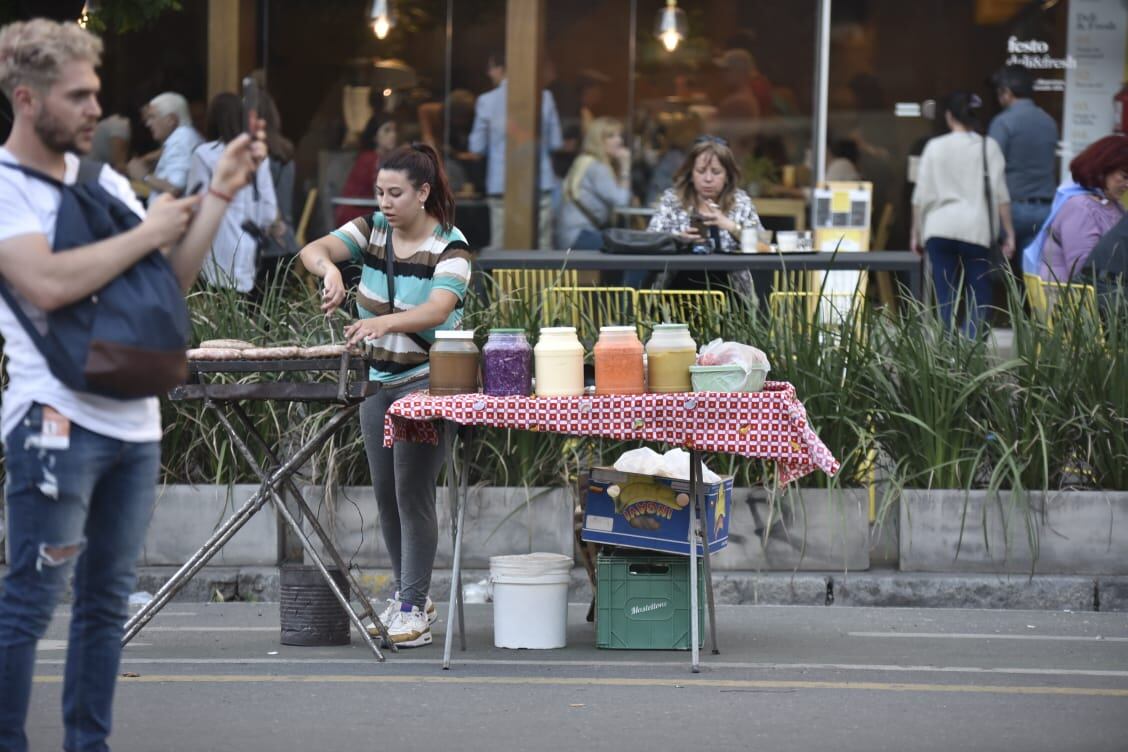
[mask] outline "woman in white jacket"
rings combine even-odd
[[[975,336],[992,302],[994,263],[989,249],[992,231],[1003,231],[1002,253],[1008,260],[1015,251],[1015,237],[1010,208],[1010,199],[1005,180],[1005,159],[997,143],[976,132],[982,102],[978,96],[967,92],[955,92],[946,99],[944,116],[950,132],[929,141],[922,154],[913,199],[912,249],[919,254],[928,253],[940,316],[950,327],[955,325],[954,303],[961,299],[967,306],[963,330],[970,336]],[[989,215],[987,190],[989,184],[990,207],[995,216]]]

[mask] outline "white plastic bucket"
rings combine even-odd
[[[490,558],[490,578],[493,594],[494,626],[494,643],[496,647],[509,648],[543,649],[562,648],[566,646],[567,600],[572,558],[564,555],[549,553],[534,553],[522,555],[496,556]]]

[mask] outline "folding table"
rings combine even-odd
[[[122,643],[128,643],[222,547],[249,520],[270,501],[290,531],[297,537],[305,554],[313,561],[352,623],[379,662],[385,658],[349,602],[348,595],[339,588],[298,518],[310,525],[332,562],[346,577],[363,610],[386,640],[387,632],[355,577],[293,482],[293,474],[351,418],[365,398],[377,392],[379,383],[367,380],[368,368],[362,359],[349,354],[342,345],[312,348],[260,348],[237,350],[200,349],[189,351],[189,383],[174,389],[169,396],[172,401],[200,400],[217,417],[236,449],[262,481],[259,491],[215,530],[213,534],[160,589],[151,600],[126,623]],[[255,401],[273,401],[335,404],[337,410],[313,436],[307,438],[284,462],[255,426],[240,403]],[[300,375],[297,379],[264,380],[247,383],[208,383],[204,377],[222,373],[245,375],[251,374]],[[259,446],[269,465],[263,468],[244,436]],[[299,514],[292,513],[282,496],[287,490]],[[243,431],[242,435],[227,413],[233,414]],[[326,380],[326,374],[335,374],[336,380]]]
[[[760,393],[690,393],[556,397],[494,397],[478,394],[435,397],[421,391],[401,398],[390,406],[384,424],[385,447],[399,440],[438,443],[442,432],[432,421],[443,420],[463,426],[486,426],[573,435],[659,442],[687,448],[691,456],[690,494],[694,502],[694,519],[689,527],[689,574],[692,672],[700,671],[697,575],[697,520],[704,520],[700,467],[702,452],[717,452],[776,461],[783,484],[819,469],[833,476],[840,465],[811,428],[792,384],[768,381]],[[461,611],[461,545],[464,523],[467,462],[463,463],[460,495],[454,471],[447,474],[452,509],[454,553],[443,667],[449,669],[455,610],[459,612],[459,628],[465,650]],[[712,651],[717,652],[707,523],[700,525],[705,540],[703,553]],[[451,446],[453,459],[453,431],[449,431]]]

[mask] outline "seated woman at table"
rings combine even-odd
[[[360,137],[360,149],[340,194],[340,198],[373,198],[373,186],[382,156],[386,156],[396,147],[397,135],[396,121],[388,119],[381,122],[374,115],[369,121]],[[334,219],[338,225],[342,225],[357,217],[366,216],[372,213],[371,208],[352,206],[337,206],[334,210]]]
[[[1040,275],[1044,280],[1059,282],[1077,281],[1081,276],[1092,252],[1099,240],[1126,215],[1121,199],[1128,188],[1128,135],[1108,135],[1090,145],[1074,158],[1068,167],[1079,189],[1061,204],[1052,207],[1042,248]]]
[[[630,154],[623,142],[621,123],[613,118],[600,117],[593,120],[586,130],[581,154],[577,157],[564,180],[562,202],[556,228],[557,249],[581,249],[598,250],[603,246],[600,231],[610,225],[614,207],[629,205],[631,197],[630,184]]]
[[[741,174],[727,141],[718,137],[706,135],[698,138],[690,149],[674,177],[674,185],[662,194],[656,214],[651,218],[648,230],[674,233],[681,241],[692,244],[694,253],[727,253],[740,252],[742,231],[746,228],[752,229],[760,227],[759,218],[748,194],[740,188]],[[683,273],[678,274],[671,282],[668,273],[661,274],[655,286],[685,288],[698,288],[711,282],[700,273]],[[727,274],[727,285],[743,297],[755,297],[755,290],[751,274],[746,269]]]
[[[346,292],[337,264],[350,261],[363,267],[356,293],[358,319],[344,330],[350,346],[367,345],[371,379],[381,382],[383,388],[360,405],[361,428],[380,517],[380,529],[392,561],[396,592],[379,619],[386,625],[393,642],[402,648],[431,644],[430,624],[437,617],[429,592],[438,534],[435,501],[436,478],[444,459],[444,446],[401,442],[390,448],[383,447],[384,413],[393,402],[411,392],[429,388],[429,351],[437,330],[459,329],[470,275],[470,257],[464,235],[453,224],[455,202],[437,152],[425,143],[398,148],[383,160],[374,185],[379,211],[352,221],[301,249],[301,261],[310,272],[323,279],[322,310],[330,314],[344,301]],[[387,274],[387,249],[393,258],[391,283]]]

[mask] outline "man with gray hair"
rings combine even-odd
[[[145,121],[153,136],[162,146],[154,167],[150,170],[151,162],[142,157],[132,159],[127,167],[130,178],[148,186],[151,192],[150,200],[158,193],[169,193],[175,196],[184,195],[193,152],[204,141],[192,124],[187,101],[182,95],[172,92],[165,92],[154,97],[147,105],[145,111]]]
[[[40,347],[53,313],[90,299],[159,249],[183,292],[195,281],[231,199],[245,185],[267,153],[260,125],[256,140],[243,133],[226,145],[204,194],[178,199],[164,194],[142,209],[125,178],[106,165],[79,160],[91,149],[95,127],[102,112],[97,100],[102,41],[74,24],[38,19],[0,27],[0,89],[10,102],[14,116],[10,136],[0,149],[0,259],[0,328],[9,379],[0,402],[0,432],[4,439],[6,530],[10,556],[0,600],[0,751],[26,752],[30,743],[24,730],[30,702],[38,644],[73,573],[73,597],[62,691],[64,750],[106,750],[128,600],[154,499],[160,463],[161,418],[157,397],[119,399],[72,388],[60,381]],[[95,230],[89,216],[98,211],[102,226]]]

